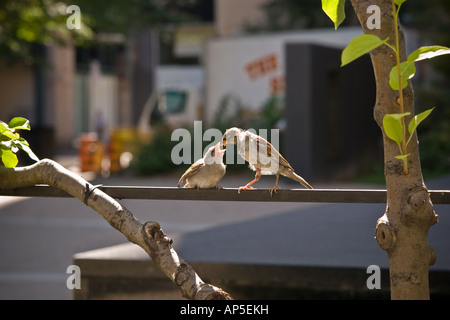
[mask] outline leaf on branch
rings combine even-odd
[[[387,42],[389,38],[382,40],[377,36],[373,35],[366,34],[353,38],[351,41],[343,51],[341,57],[341,67],[353,61],[376,48]]]
[[[394,0],[394,2],[397,6],[401,6],[406,0]]]
[[[416,71],[414,61],[406,61],[401,63],[400,64],[400,72],[402,85],[401,86],[402,89],[406,87],[407,85],[407,80],[412,78],[414,75]],[[389,77],[389,82],[390,86],[393,90],[397,90],[399,89],[398,76],[398,70],[397,65],[391,69]]]
[[[407,157],[411,154],[410,153],[408,154],[395,156],[396,159],[404,160],[408,158]]]
[[[16,154],[20,149],[27,153],[30,158],[36,161],[39,161],[39,159],[34,153],[29,146],[29,144],[24,138],[20,137],[19,133],[13,132],[16,130],[31,130],[29,120],[21,117],[14,117],[7,125],[4,121],[0,121],[0,144],[1,158],[3,163],[5,167],[10,168],[14,167],[18,164],[18,160]]]
[[[9,130],[5,130],[0,134],[0,138],[3,139],[10,139],[12,140],[17,139],[21,136],[20,135]]]
[[[401,88],[405,88],[407,85],[407,80],[412,78],[415,74],[416,70],[415,61],[420,61],[426,59],[430,59],[442,55],[446,54],[450,54],[450,48],[442,46],[424,46],[426,47],[421,47],[414,51],[408,56],[407,60],[401,63],[400,66],[401,79],[402,83]],[[398,79],[398,75],[397,66],[394,66],[391,70],[390,74],[389,83],[392,89],[397,90],[399,89]]]
[[[29,120],[26,119],[22,117],[16,117],[10,120],[8,127],[13,130],[21,129],[25,130],[29,130],[31,129],[30,125]]]
[[[0,134],[8,130],[9,128],[7,124],[5,122],[1,121],[0,122]]]
[[[427,110],[419,114],[414,116],[409,123],[408,127],[408,131],[411,136],[415,130],[417,127],[422,121],[428,117],[430,113],[434,110],[434,106],[433,108]]]
[[[1,158],[3,163],[6,168],[14,168],[18,163],[18,159],[14,152],[10,150],[0,148],[0,152]]]
[[[410,115],[410,111],[405,113],[399,114],[386,114],[383,118],[383,127],[386,134],[389,138],[395,142],[400,146],[401,143],[403,139],[402,136],[402,128],[401,119],[405,116]]]
[[[322,0],[322,9],[333,22],[336,30],[341,23],[342,23],[345,18],[345,0]]]
[[[425,47],[421,47],[414,51],[409,55],[407,60],[412,62],[416,61],[420,61],[426,59],[430,59],[441,55],[450,54],[450,48],[443,46],[423,46]]]
[[[29,146],[28,142],[25,139],[21,138],[20,139],[16,141],[16,145],[22,150],[27,153],[30,158],[35,161],[39,161],[39,159],[34,153]]]

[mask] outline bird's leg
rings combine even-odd
[[[254,188],[251,185],[259,180],[261,176],[260,171],[260,169],[256,169],[256,172],[255,179],[250,182],[245,186],[242,186],[238,188],[238,192],[239,194],[241,190],[252,189]]]
[[[269,190],[272,198],[274,191],[276,194],[276,190],[279,190],[280,188],[278,185],[279,173],[277,173],[276,176],[275,186]]]

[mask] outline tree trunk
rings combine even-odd
[[[42,184],[47,184],[64,191],[83,202],[99,213],[113,227],[125,235],[129,241],[138,245],[148,253],[152,260],[180,289],[185,298],[198,300],[223,299],[231,299],[230,295],[219,288],[203,282],[190,265],[183,261],[172,247],[172,240],[165,235],[157,222],[147,222],[143,224],[135,218],[130,211],[105,193],[96,188],[79,176],[74,174],[52,160],[44,159],[31,166],[16,168],[8,168],[0,167],[0,189],[11,189]]]
[[[429,291],[428,270],[430,265],[434,264],[436,257],[434,251],[428,244],[427,235],[429,227],[438,221],[426,187],[424,183],[420,165],[419,146],[416,135],[412,138],[408,146],[408,174],[403,173],[403,161],[395,158],[399,153],[399,149],[396,143],[388,138],[382,129],[384,149],[384,163],[387,194],[387,207],[383,216],[378,219],[376,230],[376,238],[380,246],[387,251],[389,262],[391,293],[391,299],[429,299]],[[374,107],[374,118],[381,129],[384,115],[394,113],[400,113],[398,91],[394,91],[389,84],[389,74],[392,67],[396,65],[395,55],[391,49],[386,46],[381,46],[370,53],[376,80],[376,103]],[[389,43],[395,47],[395,25],[392,12],[392,0],[350,0],[365,33],[377,35],[381,39],[389,38]],[[405,119],[407,124],[414,115],[414,95],[412,86],[409,80],[408,85],[403,91],[404,101],[404,111],[412,114]],[[367,12],[367,7],[375,4],[380,8],[381,16],[381,28],[372,30],[367,27],[366,20],[372,14]],[[399,26],[400,58],[402,62],[406,60],[404,36]]]

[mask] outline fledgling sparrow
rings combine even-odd
[[[279,189],[278,182],[279,176],[280,174],[301,183],[305,187],[309,189],[313,189],[309,183],[305,181],[302,177],[295,173],[294,170],[282,155],[265,139],[260,136],[249,131],[234,127],[227,130],[223,136],[222,145],[232,144],[236,144],[238,154],[248,162],[251,170],[256,171],[255,179],[250,182],[245,186],[240,187],[238,190],[239,194],[241,190],[252,189],[252,184],[260,179],[261,175],[276,175],[275,186],[269,190],[271,195]]]
[[[220,142],[214,146],[210,147],[203,157],[191,165],[181,177],[178,183],[179,188],[185,179],[187,181],[183,188],[196,188],[200,189],[207,188],[219,188],[218,184],[225,174],[226,170],[226,166],[223,162],[223,156],[226,150],[220,150]]]

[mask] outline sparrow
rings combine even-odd
[[[260,179],[261,175],[276,175],[275,186],[270,189],[271,196],[279,190],[278,181],[280,174],[301,183],[305,187],[309,189],[313,189],[311,185],[300,176],[295,173],[294,170],[284,157],[265,139],[260,136],[249,131],[234,127],[233,128],[227,129],[222,140],[222,145],[232,144],[236,144],[238,154],[248,162],[251,170],[256,171],[256,174],[254,179],[246,185],[239,187],[238,192],[239,194],[241,190],[250,189],[254,189],[251,185]]]
[[[210,147],[205,154],[204,157],[198,160],[191,165],[181,177],[178,183],[179,188],[185,179],[187,181],[183,188],[219,188],[218,183],[226,173],[226,166],[223,162],[223,156],[226,150],[220,150],[220,141],[214,146]]]

